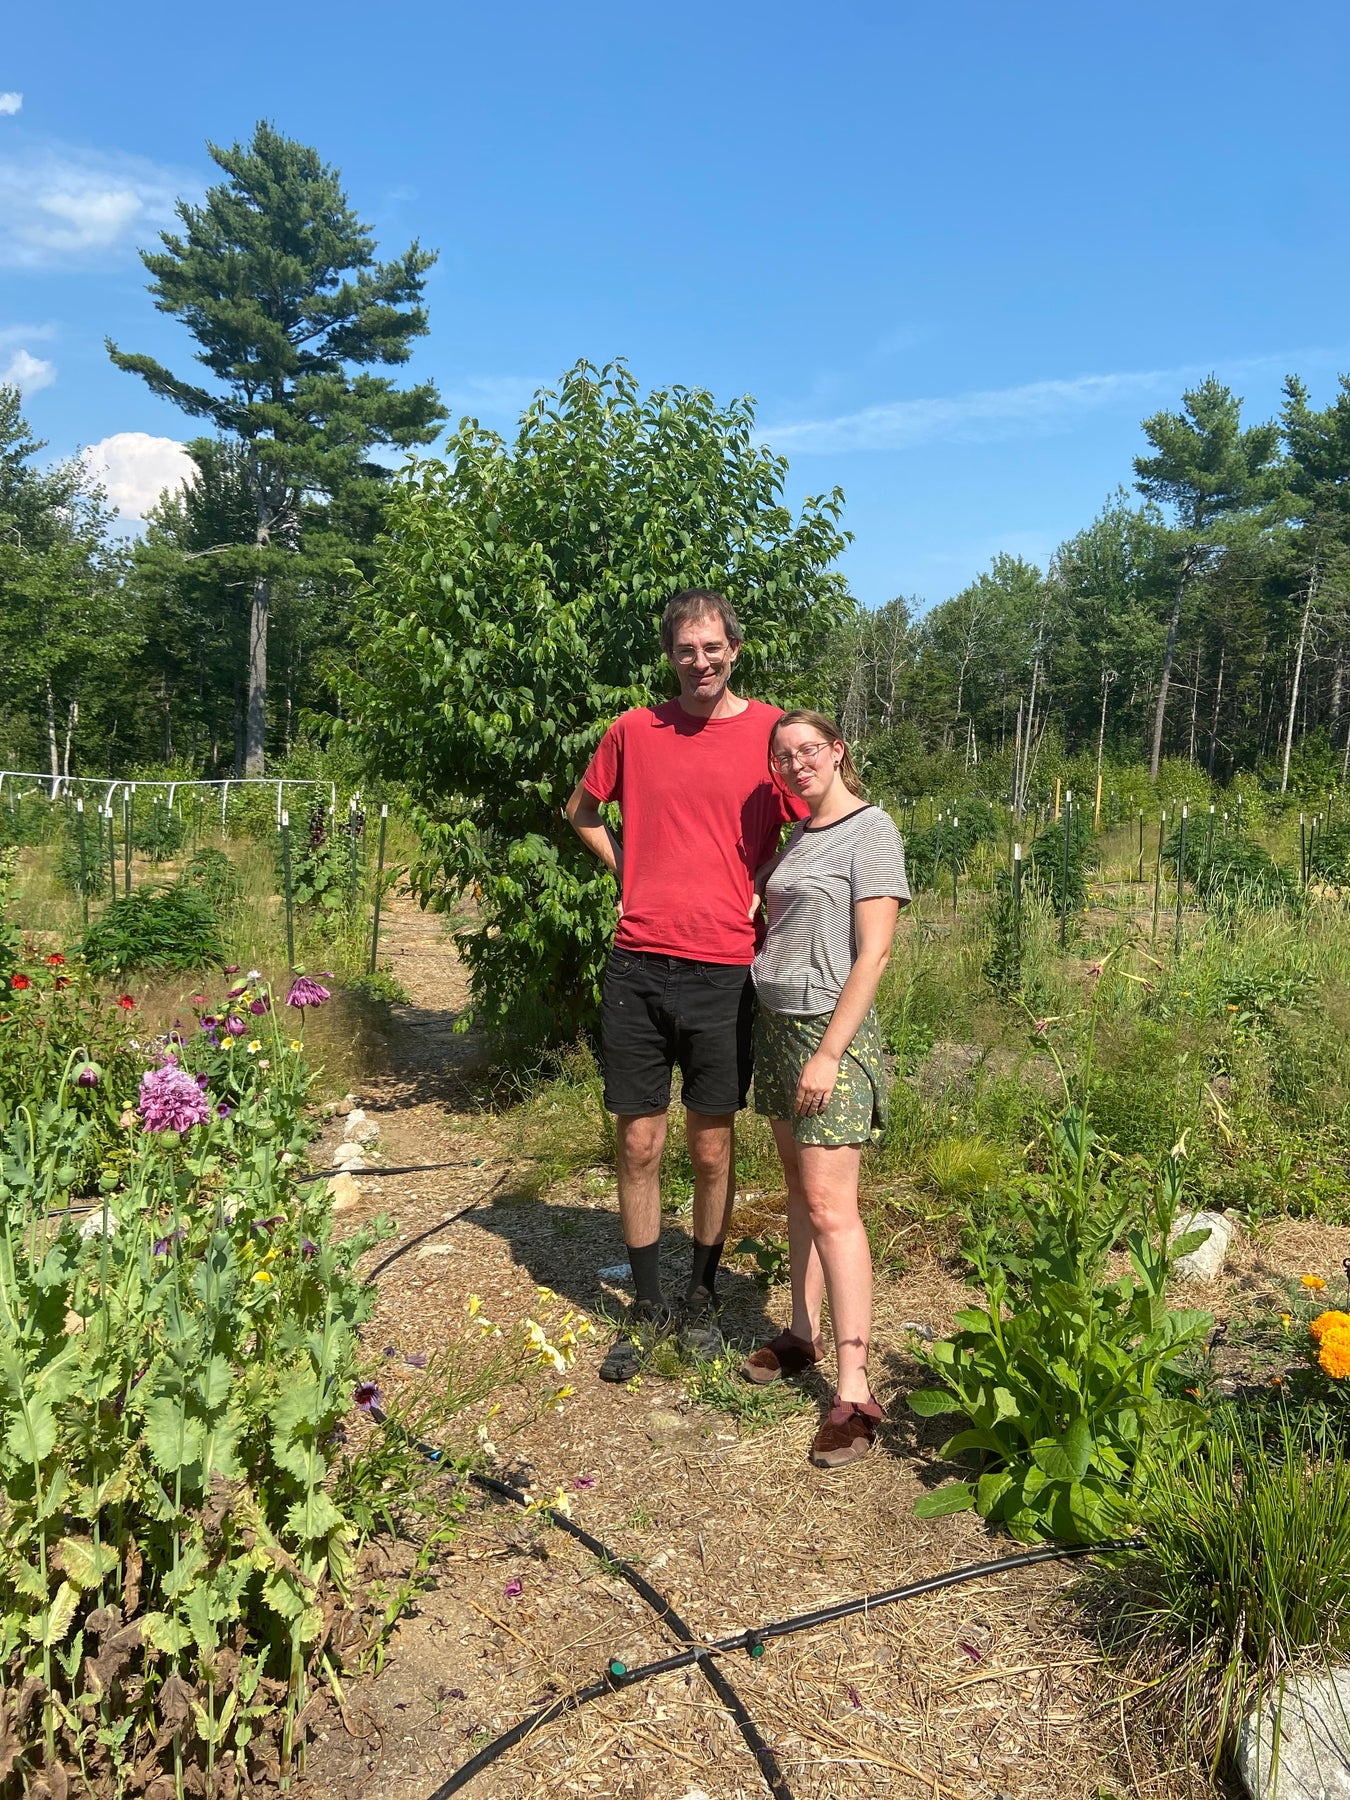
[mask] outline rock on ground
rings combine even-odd
[[[379,1125],[362,1110],[358,1108],[347,1115],[344,1130],[344,1139],[348,1142],[364,1145],[371,1144],[378,1140],[380,1133]]]
[[[1172,1241],[1193,1231],[1209,1230],[1209,1238],[1196,1249],[1178,1258],[1173,1266],[1173,1274],[1179,1279],[1206,1282],[1215,1280],[1222,1272],[1228,1249],[1237,1229],[1235,1223],[1224,1214],[1204,1211],[1181,1215],[1174,1224],[1171,1234]]]
[[[1239,1737],[1237,1762],[1244,1784],[1254,1800],[1350,1800],[1350,1668],[1341,1667],[1320,1675],[1292,1675],[1282,1685],[1282,1693],[1270,1696],[1244,1720]],[[1274,1768],[1276,1735],[1279,1741],[1279,1766]]]

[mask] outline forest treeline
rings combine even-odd
[[[13,389],[0,389],[0,765],[59,774],[122,774],[154,764],[203,775],[258,773],[322,739],[348,693],[356,596],[378,590],[394,470],[438,435],[448,415],[432,383],[399,386],[393,375],[428,329],[422,286],[434,256],[416,244],[384,263],[331,168],[312,150],[261,124],[248,145],[210,151],[224,176],[144,258],[153,305],[183,323],[204,380],[109,344],[114,362],[207,428],[188,441],[198,478],[155,506],[139,539],[129,542],[82,464],[47,465]],[[1050,751],[1149,764],[1181,756],[1218,782],[1251,770],[1279,789],[1312,758],[1320,781],[1350,773],[1350,381],[1321,409],[1291,374],[1278,419],[1245,424],[1241,399],[1212,377],[1142,423],[1147,446],[1094,521],[1058,547],[1045,569],[1004,554],[958,594],[929,607],[916,595],[874,609],[806,605],[794,642],[797,667],[894,786],[921,781],[927,762],[979,770],[997,762],[1008,799],[1029,795]],[[754,599],[737,595],[754,631]]]

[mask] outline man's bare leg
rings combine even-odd
[[[693,1258],[686,1298],[689,1311],[680,1337],[684,1350],[709,1357],[720,1353],[725,1347],[713,1321],[716,1275],[734,1203],[735,1184],[734,1115],[709,1115],[686,1110],[686,1134],[694,1176],[693,1221]]]
[[[667,1133],[667,1114],[663,1111],[648,1114],[616,1117],[616,1159],[619,1208],[623,1235],[634,1277],[636,1299],[655,1305],[662,1303],[657,1261],[661,1223],[660,1196],[660,1166]]]

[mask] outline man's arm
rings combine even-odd
[[[610,829],[600,812],[601,801],[580,781],[568,801],[565,811],[568,821],[586,846],[622,883],[623,871],[623,846]]]

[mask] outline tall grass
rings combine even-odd
[[[1278,1696],[1282,1678],[1301,1666],[1325,1667],[1350,1655],[1350,1474],[1341,1443],[1323,1417],[1298,1415],[1282,1407],[1271,1417],[1253,1417],[1231,1408],[1215,1416],[1215,1428],[1203,1447],[1152,1468],[1142,1524],[1146,1547],[1092,1572],[1078,1591],[1098,1617],[1111,1655],[1143,1684],[1143,1714],[1169,1733],[1197,1734],[1216,1763],[1249,1708],[1266,1696]]]

